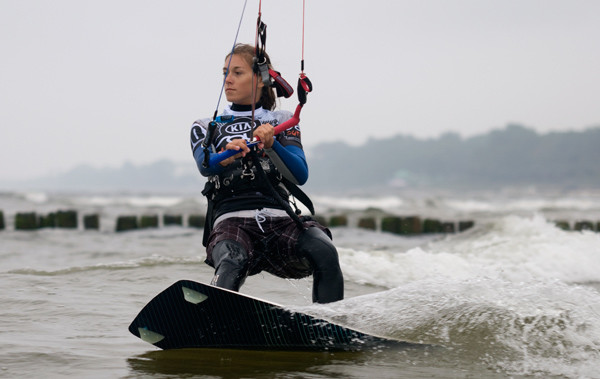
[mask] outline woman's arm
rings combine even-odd
[[[206,177],[216,175],[221,173],[226,169],[219,164],[215,165],[211,167],[203,167],[204,155],[204,150],[201,148],[197,148],[193,153],[197,166],[201,174]],[[210,156],[216,155],[217,153],[210,152]]]

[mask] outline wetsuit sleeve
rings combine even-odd
[[[308,176],[308,167],[304,152],[301,147],[294,145],[289,145],[283,146],[279,141],[275,140],[272,147],[269,149],[265,149],[265,151],[280,173],[287,179],[293,183],[299,185],[306,183]]]
[[[202,164],[204,159],[204,151],[201,145],[206,135],[206,128],[204,124],[201,120],[197,120],[199,121],[194,122],[192,126],[190,139],[192,151],[195,160],[198,168],[201,174],[206,177],[222,173],[225,169],[224,167],[218,164],[213,167],[204,168]],[[214,152],[211,152],[211,157],[218,153]]]
[[[211,167],[206,168],[202,165],[204,158],[204,152],[202,148],[198,148],[193,152],[196,163],[199,170],[202,175],[206,177],[216,175],[224,172],[225,168],[219,164],[217,164]],[[211,158],[218,153],[211,152],[210,155]]]

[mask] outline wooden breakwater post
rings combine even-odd
[[[347,226],[348,224],[348,219],[346,215],[340,214],[342,215],[335,215],[330,217],[329,221],[328,226],[332,227]]]
[[[115,228],[116,232],[120,232],[125,231],[138,229],[138,221],[136,216],[119,216],[117,219],[116,226]]]
[[[84,229],[87,230],[99,230],[100,227],[99,216],[98,214],[89,214],[83,216],[83,221]]]
[[[205,225],[205,216],[201,215],[189,215],[188,218],[188,225],[189,227],[198,228],[203,228]]]
[[[458,226],[458,231],[461,232],[462,232],[471,228],[474,227],[474,221],[468,220],[466,221],[459,221]]]
[[[446,221],[441,223],[442,229],[442,233],[448,234],[452,234],[456,233],[456,225],[454,222]]]
[[[562,220],[558,220],[554,222],[555,226],[563,230],[568,231],[570,230],[570,224],[568,221]]]
[[[60,228],[77,229],[78,227],[78,216],[76,210],[69,210],[63,211],[59,210],[56,214],[56,227]]]
[[[401,221],[401,217],[391,216],[386,216],[382,218],[381,226],[381,230],[384,232],[388,232],[396,234],[400,234],[401,227],[400,225]]]
[[[445,221],[431,217],[422,218],[416,215],[401,216],[393,215],[379,209],[370,208],[360,212],[354,212],[349,215],[341,212],[330,217],[327,224],[320,221],[322,225],[331,227],[348,226],[353,226],[361,229],[365,229],[390,233],[407,236],[414,236],[424,234],[453,234],[459,231],[464,231],[474,226],[474,221],[470,220],[456,221]]]
[[[46,214],[38,216],[38,228],[57,228],[78,229],[78,216],[76,210],[59,210],[59,211]]]
[[[20,212],[15,215],[15,230],[34,230],[39,228],[39,221],[37,216],[35,212]]]
[[[436,219],[427,218],[423,220],[423,233],[427,234],[431,234],[442,233],[444,229],[441,221]]]
[[[390,232],[395,234],[406,235],[412,235],[421,234],[423,230],[422,222],[420,217],[416,216],[399,217],[397,216],[386,216],[382,218],[381,228],[383,232]]]
[[[573,227],[571,229],[571,222],[564,220],[554,220],[553,222],[556,227],[565,231],[582,231],[587,230],[592,231],[596,231],[600,232],[600,221],[595,223],[591,221],[587,220],[578,220],[573,223]]]
[[[576,231],[581,231],[586,230],[595,231],[593,222],[586,220],[580,220],[575,222],[574,227],[573,229]]]
[[[159,219],[158,215],[142,215],[140,218],[140,222],[139,227],[143,229],[148,228],[158,228],[159,226]]]
[[[0,230],[4,230],[5,228],[5,224],[4,215],[3,211],[0,210]]]
[[[377,220],[373,217],[363,217],[358,220],[358,225],[357,223],[358,228],[366,229],[371,230],[376,230],[377,228]]]
[[[59,228],[78,229],[78,216],[76,211],[72,210],[64,211],[60,210],[56,212],[51,212],[47,214],[38,216],[35,212],[20,212],[15,215],[15,230],[33,230],[41,228]]]
[[[443,221],[436,219],[427,218],[423,220],[422,233],[427,234],[436,234],[440,233],[451,234],[456,233],[457,229],[456,223],[451,221]],[[465,222],[459,222],[459,231],[460,229],[460,225]],[[472,227],[473,223],[469,222]],[[464,224],[465,230],[467,228]]]
[[[52,228],[56,227],[56,214],[55,212],[51,212],[45,215],[40,215],[38,218],[38,226],[41,228]]]
[[[414,235],[422,233],[422,221],[420,217],[416,216],[410,216],[401,218],[400,226],[401,226],[400,232],[404,235]]]
[[[174,215],[167,214],[163,215],[163,224],[164,226],[175,225],[182,226],[183,224],[183,219],[182,215]]]

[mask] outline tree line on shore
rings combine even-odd
[[[536,186],[560,189],[600,188],[600,127],[591,128],[581,132],[557,132],[542,134],[520,125],[511,124],[503,129],[464,139],[455,133],[447,133],[436,139],[417,139],[411,136],[399,135],[381,140],[374,139],[355,147],[337,143],[323,144],[311,154],[311,180],[315,187],[360,188],[386,185],[391,186],[468,188],[492,189],[501,186]]]
[[[541,134],[532,129],[520,125],[512,124],[497,130],[464,139],[458,133],[447,133],[437,138],[421,139],[402,134],[382,139],[372,139],[359,146],[350,146],[341,142],[332,142],[306,147],[310,169],[309,190],[329,191],[407,188],[492,189],[502,186],[536,186],[562,190],[600,188],[600,126],[579,132],[557,132]],[[188,162],[178,163],[163,159],[146,165],[134,165],[128,162],[117,168],[97,168],[87,165],[79,166],[61,174],[8,185],[13,187],[47,189],[90,190],[170,190],[201,191],[205,180],[199,173],[191,157]]]

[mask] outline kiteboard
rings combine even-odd
[[[205,348],[257,349],[264,350],[342,350],[353,351],[393,344],[409,344],[403,342],[371,335],[302,313],[289,310],[281,306],[236,292],[187,280],[182,280],[175,283],[159,294],[144,307],[129,326],[129,331],[144,341],[162,349]]]

